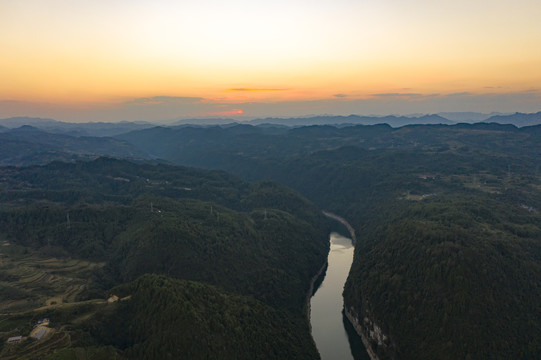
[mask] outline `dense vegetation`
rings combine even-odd
[[[125,158],[147,158],[147,154],[124,141],[108,137],[75,136],[64,134],[51,133],[29,126],[23,126],[19,128],[0,130],[0,165],[14,165],[45,164],[52,161],[74,161],[79,159],[88,160],[103,155],[107,155]]]
[[[135,280],[145,274],[154,273],[211,284],[220,288],[210,290],[215,296],[202,298],[206,293],[193,295],[198,307],[210,312],[196,316],[215,316],[211,310],[221,306],[213,300],[226,302],[227,312],[221,315],[231,319],[231,323],[215,329],[226,342],[242,344],[241,337],[247,337],[248,328],[240,332],[235,329],[253,321],[261,325],[259,335],[251,346],[252,352],[258,349],[268,357],[266,336],[276,337],[276,350],[285,354],[304,352],[309,359],[317,353],[311,339],[305,313],[306,299],[311,279],[323,263],[328,249],[326,223],[323,217],[315,207],[291,190],[270,181],[250,184],[224,173],[161,165],[139,165],[123,161],[103,158],[90,162],[69,164],[55,163],[42,167],[2,168],[0,222],[2,240],[17,246],[23,246],[44,256],[67,257],[73,256],[94,261],[105,262],[105,266],[92,274],[94,284],[87,294],[87,298],[98,295],[105,299],[109,287]],[[128,313],[109,311],[104,313],[116,319],[123,316],[129,317],[159,319],[162,327],[168,331],[176,325],[165,308],[153,308],[136,295]],[[163,358],[176,349],[175,341],[160,344],[162,333],[150,332],[145,344],[128,357]],[[263,318],[259,320],[253,317],[256,312],[242,311],[248,304],[278,316],[272,326]],[[281,339],[275,330],[278,320],[292,324]],[[135,344],[141,334],[127,332],[124,341]],[[167,288],[188,286],[183,283],[167,280]],[[193,349],[207,347],[206,343],[194,341]],[[193,285],[188,294],[199,289],[209,289],[201,285]],[[245,296],[218,296],[223,291]],[[18,297],[17,287],[5,287]],[[211,331],[207,335],[209,339],[219,335]],[[288,342],[290,334],[295,334],[295,342]],[[163,283],[155,289],[161,294]]]
[[[495,355],[502,358],[535,358],[541,353],[541,309],[539,303],[541,296],[541,216],[515,206],[511,207],[482,196],[468,196],[428,200],[422,203],[415,203],[396,213],[392,218],[381,219],[378,231],[365,232],[364,241],[371,244],[359,249],[345,291],[346,303],[361,312],[367,314],[391,336],[391,352],[398,358],[432,359],[437,358],[455,359],[459,358],[470,359],[489,358]]]
[[[162,142],[159,155],[175,162],[228,170],[247,179],[271,178],[295,188],[322,207],[345,216],[355,227],[359,238],[353,267],[345,291],[346,305],[355,309],[361,318],[368,315],[391,340],[384,347],[373,345],[381,357],[412,358],[536,358],[541,352],[541,307],[541,222],[538,210],[541,206],[539,163],[541,152],[538,126],[519,129],[511,125],[486,124],[462,125],[454,126],[411,126],[395,129],[382,125],[337,128],[326,126],[266,130],[259,128],[239,127],[207,130],[195,129],[149,129],[121,137],[135,144],[142,145],[159,131],[162,138],[183,134],[196,140],[188,142]]]
[[[269,324],[268,334],[274,334],[274,324],[266,316],[289,319],[293,333],[284,332],[284,340],[297,331],[307,355],[313,354],[303,309],[309,279],[322,263],[327,249],[325,222],[313,204],[273,180],[296,189],[319,207],[345,217],[355,227],[358,239],[354,263],[344,292],[346,307],[377,324],[388,338],[382,347],[373,342],[373,349],[383,357],[408,359],[459,358],[537,358],[541,352],[541,190],[539,126],[520,128],[497,124],[408,126],[396,129],[386,125],[345,127],[319,126],[296,128],[246,126],[153,128],[118,136],[143,152],[175,163],[229,171],[247,181],[263,181],[252,185],[227,174],[163,165],[151,166],[107,159],[75,164],[55,163],[42,167],[0,169],[0,222],[2,238],[50,256],[76,256],[106,263],[94,276],[100,292],[128,282],[114,290],[135,299],[103,308],[84,328],[96,341],[83,348],[110,343],[123,356],[139,356],[143,351],[155,352],[160,336],[168,340],[172,323],[155,322],[150,314],[141,313],[144,307],[153,309],[163,308],[185,320],[197,313],[203,318],[229,316],[236,330],[228,332],[243,337],[247,324],[238,318],[246,304],[261,309],[261,316],[252,319]],[[154,291],[168,298],[183,299],[211,294],[223,304],[222,310],[195,308],[193,312],[148,303]],[[113,337],[114,322],[130,329],[125,340]],[[22,296],[20,287],[3,284],[14,297]],[[296,357],[300,349],[292,345],[281,354]],[[215,325],[203,321],[200,328],[191,328],[195,334]],[[145,320],[146,328],[135,322],[138,316]],[[268,346],[282,348],[281,340]],[[278,355],[261,345],[270,356]],[[150,272],[168,276],[144,276]]]
[[[129,300],[121,301],[108,307],[94,317],[90,330],[101,343],[110,344],[125,350],[125,356],[130,358],[165,359],[313,359],[318,357],[317,352],[311,343],[311,339],[298,331],[303,325],[297,323],[303,319],[293,318],[287,313],[276,309],[250,298],[225,293],[214,287],[195,282],[173,279],[163,276],[145,275],[136,281],[113,290],[119,294],[132,296]]]

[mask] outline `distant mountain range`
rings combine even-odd
[[[154,127],[155,124],[140,122],[125,122],[125,121],[114,123],[97,122],[87,123],[79,123],[63,122],[45,118],[19,117],[11,117],[13,118],[0,119],[0,132],[5,131],[5,128],[17,128],[26,125],[34,127],[47,132],[65,134],[75,136],[112,136],[131,131]]]
[[[437,114],[398,116],[394,115],[380,116],[362,116],[358,115],[340,116],[329,115],[291,118],[261,118],[248,121],[241,121],[230,118],[205,118],[183,119],[169,122],[161,125],[168,127],[181,127],[189,125],[204,126],[222,126],[239,123],[257,126],[279,126],[296,127],[314,125],[330,125],[337,126],[387,124],[394,128],[416,124],[436,124],[451,125],[459,123],[475,123],[482,122],[491,123],[510,124],[521,127],[541,124],[541,112],[533,113],[516,113],[512,114],[464,112],[442,112]],[[0,120],[0,133],[15,128],[25,125],[31,126],[47,132],[77,136],[114,136],[133,131],[155,127],[156,123],[146,122],[128,122],[106,123],[102,122],[88,123],[76,123],[62,122],[46,118],[14,117]]]
[[[164,124],[167,126],[173,126],[194,125],[200,124],[203,125],[224,125],[242,122],[231,118],[194,118],[192,119],[186,119],[176,120],[170,123]]]
[[[49,133],[32,126],[26,125],[13,129],[4,128],[0,133],[0,165],[14,165],[41,164],[56,160],[69,161],[92,158],[103,155],[109,155],[124,158],[148,158],[147,154],[138,149],[134,146],[122,140],[108,137],[73,136],[65,134]]]
[[[531,126],[537,125],[541,124],[541,112],[533,113],[520,113],[516,113],[511,115],[499,115],[493,116],[486,121],[489,122],[494,122],[504,124],[512,124],[518,127]]]
[[[509,114],[499,113],[495,112],[489,113],[465,112],[441,112],[437,114],[444,118],[454,122],[459,123],[463,122],[468,123],[485,122],[489,119],[494,116],[503,115],[511,115]]]
[[[268,124],[290,126],[323,125],[336,125],[334,126],[387,124],[394,128],[416,124],[438,124],[451,125],[459,123],[475,123],[484,122],[489,123],[512,124],[518,127],[531,126],[541,124],[541,112],[535,113],[520,113],[510,114],[492,113],[488,114],[471,112],[447,112],[445,113],[431,114],[419,116],[397,116],[393,115],[383,116],[360,116],[356,115],[344,116],[322,116],[299,118],[274,118],[256,119],[249,122],[250,124],[257,125]]]
[[[416,117],[396,116],[392,115],[380,117],[352,115],[348,116],[322,116],[302,118],[272,118],[256,119],[248,122],[253,125],[271,124],[291,126],[324,125],[372,125],[385,123],[393,127],[399,127],[411,124],[446,124],[451,125],[455,123],[438,115],[427,115]]]

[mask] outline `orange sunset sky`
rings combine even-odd
[[[0,117],[21,116],[49,117],[66,121],[110,121],[133,120],[162,121],[190,117],[226,116],[240,119],[269,116],[297,116],[315,114],[401,114],[449,111],[510,112],[533,112],[541,110],[541,2],[530,0],[429,1],[425,0],[294,0],[254,1],[82,0],[1,0],[0,5]]]

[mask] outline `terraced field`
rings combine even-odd
[[[2,359],[7,360],[43,358],[44,354],[50,353],[56,349],[64,348],[70,346],[71,342],[71,337],[69,332],[62,330],[56,331],[45,339],[37,341],[33,340],[26,340],[18,344],[5,346],[2,352]]]
[[[34,253],[21,253],[20,249],[11,249],[14,245],[0,247],[0,288],[6,289],[6,296],[0,295],[0,308],[3,313],[21,312],[45,306],[55,306],[60,304],[79,301],[88,286],[88,279],[91,273],[105,264],[73,259],[44,258]],[[15,294],[15,296],[7,296],[7,292]]]
[[[108,302],[104,299],[88,299],[87,291],[90,285],[89,279],[92,273],[104,265],[103,263],[96,263],[75,259],[46,258],[37,253],[28,251],[27,249],[4,243],[0,248],[0,359],[41,358],[57,349],[63,348],[70,345],[74,334],[69,330],[71,320],[77,321],[90,317],[98,307],[105,306]],[[17,344],[7,344],[7,338],[15,336],[29,337],[37,321],[44,317],[51,317],[51,329],[49,334],[40,340],[27,338]],[[78,316],[62,316],[68,313],[76,313]],[[69,317],[68,323],[63,319]]]

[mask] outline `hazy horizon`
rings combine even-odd
[[[438,116],[453,123],[466,122],[474,123],[481,122],[494,116],[505,116],[517,114],[536,114],[539,112],[531,113],[524,113],[518,112],[514,113],[494,112],[442,112],[438,113],[412,113],[398,114],[394,113],[380,114],[347,114],[343,115],[329,114],[309,114],[294,116],[272,116],[252,117],[239,115],[235,116],[220,116],[216,115],[206,116],[183,117],[161,120],[124,120],[112,119],[109,121],[99,119],[87,121],[80,119],[77,122],[72,119],[60,119],[51,117],[35,116],[18,116],[0,117],[0,120],[9,122],[0,124],[11,128],[16,127],[14,123],[20,119],[20,125],[32,125],[32,123],[25,120],[44,121],[50,121],[75,124],[94,123],[128,123],[151,124],[159,126],[169,126],[177,124],[195,124],[200,120],[202,124],[209,125],[215,124],[218,125],[230,122],[259,124],[262,120],[269,119],[281,120],[332,118],[344,118],[353,117],[371,119],[383,119],[388,117],[415,119],[421,119],[425,117],[429,117]]]

